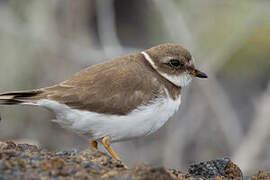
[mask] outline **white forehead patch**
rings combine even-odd
[[[195,59],[192,55],[192,59],[194,62],[195,64]]]
[[[162,76],[177,86],[182,87],[187,86],[192,80],[192,76],[186,73],[185,73],[182,75],[177,75],[179,76],[173,75],[169,75],[169,74],[158,71],[157,68],[157,67],[154,63],[154,62],[151,58],[147,53],[143,51],[144,52],[140,52],[143,54],[145,58],[155,70],[157,70],[157,72]]]

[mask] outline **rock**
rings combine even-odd
[[[6,180],[11,179],[36,179],[47,180],[52,179],[57,180],[68,179],[66,180],[79,179],[83,179],[96,180],[100,179],[105,180],[109,179],[118,180],[135,180],[139,179],[146,180],[190,180],[209,179],[209,178],[217,180],[228,179],[243,179],[241,171],[230,159],[226,158],[203,162],[190,166],[189,173],[182,172],[177,170],[169,169],[142,164],[137,165],[129,169],[125,169],[122,163],[113,159],[108,155],[92,149],[88,149],[80,152],[76,150],[72,150],[55,152],[51,152],[45,149],[39,149],[37,146],[25,144],[16,144],[10,140],[6,142],[0,142],[0,179]],[[259,173],[253,176],[243,178],[246,179],[265,179],[270,178],[270,173],[265,173],[261,171]]]
[[[243,179],[243,176],[241,171],[239,167],[238,167],[228,158],[220,158],[222,159],[218,159],[209,161],[201,162],[197,164],[191,165],[188,170],[189,174],[200,177],[205,178],[213,178],[218,176],[228,178],[230,179],[231,178]]]

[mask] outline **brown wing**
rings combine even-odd
[[[46,98],[53,100],[56,100],[71,107],[83,110],[87,110],[100,113],[111,114],[124,115],[132,111],[138,106],[149,103],[152,100],[156,98],[160,88],[157,83],[154,83],[151,73],[156,73],[145,61],[140,54],[134,54],[107,61],[103,63],[91,66],[72,76],[72,77],[58,85],[43,89],[46,94]]]

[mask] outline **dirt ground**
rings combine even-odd
[[[105,154],[92,149],[88,149],[80,152],[76,150],[71,150],[55,152],[50,152],[45,149],[40,149],[36,146],[25,144],[16,144],[11,141],[6,142],[0,142],[0,180],[23,179],[40,179],[44,180],[55,179],[87,179],[94,180],[98,179],[131,180],[143,179],[144,180],[179,180],[214,179],[218,180],[225,179],[244,179],[248,180],[263,179],[270,179],[270,173],[259,172],[259,173],[253,176],[247,176],[243,177],[241,170],[232,162],[227,158],[226,158],[203,162],[189,166],[188,172],[169,169],[162,167],[157,167],[141,164],[135,166],[128,169],[124,168],[122,163],[113,159],[109,156]]]

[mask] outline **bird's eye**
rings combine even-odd
[[[183,67],[184,65],[184,64],[180,62],[180,61],[176,59],[173,59],[169,61],[169,64],[174,67]]]

